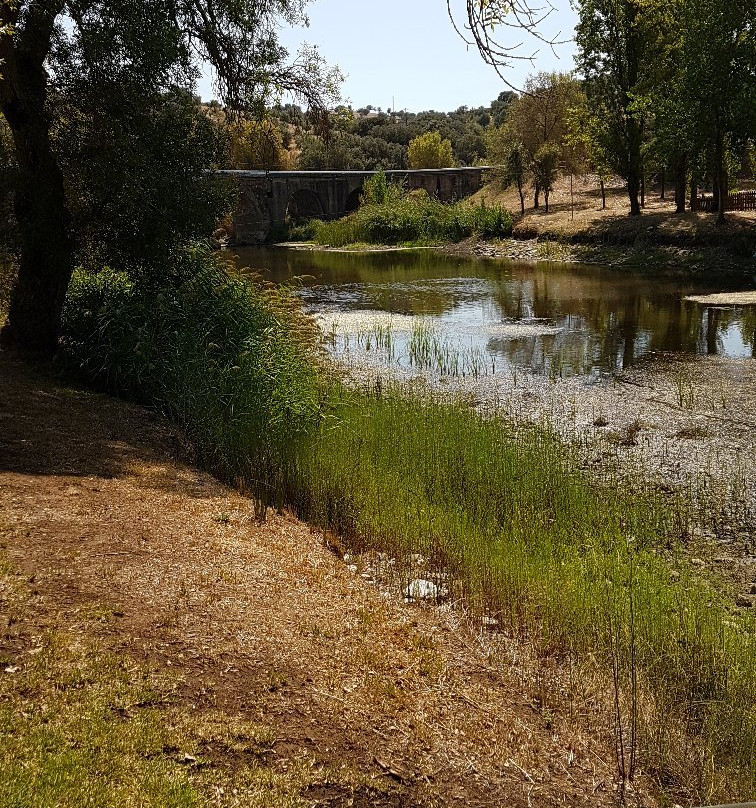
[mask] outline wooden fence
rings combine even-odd
[[[726,209],[732,211],[747,211],[756,210],[756,191],[753,190],[749,191],[742,191],[728,195]],[[697,210],[705,212],[716,212],[717,208],[714,203],[714,199],[711,195],[697,199]]]

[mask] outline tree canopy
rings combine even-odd
[[[447,168],[454,165],[451,141],[442,138],[439,132],[428,132],[413,139],[408,145],[408,159],[409,167],[413,169],[424,169]]]
[[[310,105],[314,118],[324,113],[336,97],[340,74],[327,68],[315,49],[302,50],[293,60],[277,40],[276,23],[304,23],[304,0],[155,0],[147,4],[124,0],[9,0],[0,5],[0,108],[11,135],[16,218],[20,256],[18,280],[13,292],[8,321],[2,333],[4,343],[49,354],[56,346],[62,304],[74,262],[86,238],[75,226],[97,210],[101,219],[112,212],[110,231],[122,249],[124,232],[133,246],[148,233],[163,243],[160,255],[177,239],[185,238],[197,228],[174,206],[162,207],[180,188],[198,191],[204,186],[203,173],[217,154],[212,131],[200,117],[192,95],[202,61],[212,65],[217,90],[230,111],[258,115],[283,92],[295,93]],[[155,227],[127,227],[130,215],[141,212],[141,222],[152,216]],[[86,159],[75,153],[80,143],[86,148]]]

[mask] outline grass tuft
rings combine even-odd
[[[125,274],[106,269],[94,275],[78,269],[71,282],[64,311],[61,359],[66,367],[104,390],[157,406],[181,425],[202,463],[226,480],[243,480],[247,489],[263,503],[269,502],[281,464],[285,462],[293,439],[316,424],[320,410],[320,385],[309,338],[310,324],[300,316],[285,292],[254,285],[229,273],[226,266],[200,249],[180,255],[171,282],[156,287],[137,284]]]

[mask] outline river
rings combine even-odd
[[[307,310],[318,317],[329,349],[339,357],[431,376],[486,376],[524,371],[549,377],[603,377],[618,373],[653,355],[689,357],[697,354],[735,359],[756,357],[756,306],[706,305],[686,298],[723,290],[711,283],[665,280],[587,265],[539,262],[535,264],[447,257],[430,250],[397,252],[346,253],[273,248],[236,250],[237,265],[255,270],[268,280],[293,287]]]

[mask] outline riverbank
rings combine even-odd
[[[516,219],[511,239],[486,242],[475,240],[446,248],[454,254],[527,260],[544,260],[593,263],[645,273],[663,272],[674,276],[729,275],[753,279],[756,269],[756,212],[728,212],[725,226],[717,226],[715,214],[688,211],[678,215],[668,192],[663,199],[659,188],[649,188],[643,213],[636,217],[629,217],[626,191],[621,181],[609,182],[605,188],[606,204],[604,209],[598,183],[591,177],[575,178],[571,189],[569,177],[560,177],[551,194],[548,214],[542,201],[539,209],[528,208]],[[520,210],[519,198],[515,188],[502,189],[497,183],[490,183],[470,199],[471,204],[500,204],[515,212]]]
[[[372,583],[334,554],[324,537],[288,516],[270,514],[263,525],[256,523],[251,502],[185,462],[182,435],[150,411],[69,387],[0,355],[0,503],[2,654],[2,735],[1,801],[4,805],[54,803],[74,807],[96,793],[98,805],[225,806],[391,806],[615,804],[611,697],[601,676],[575,683],[571,666],[554,658],[535,658],[528,645],[469,624],[458,611],[423,609]],[[639,774],[635,784],[643,804],[651,804]]]
[[[729,212],[725,226],[717,226],[715,214],[689,212],[676,214],[673,201],[650,189],[642,216],[627,216],[626,191],[620,183],[609,183],[605,190],[606,208],[602,209],[601,193],[590,178],[576,178],[570,193],[569,178],[561,177],[552,192],[548,214],[543,205],[538,209],[527,208],[524,214],[516,216],[510,237],[493,239],[475,235],[457,242],[440,242],[434,247],[449,255],[475,258],[598,264],[640,273],[684,277],[710,276],[730,279],[734,282],[752,281],[756,275],[756,212]],[[519,211],[520,203],[515,188],[502,189],[495,183],[490,183],[466,202],[470,205],[500,206],[511,211]],[[330,251],[359,252],[399,249],[428,248],[428,242],[395,246],[362,243],[348,244],[342,241],[336,247],[326,244],[287,242],[280,246]]]
[[[445,396],[490,415],[503,416],[523,425],[547,426],[578,453],[582,469],[601,480],[613,477],[632,490],[660,492],[672,501],[679,495],[696,504],[688,514],[684,554],[701,576],[726,595],[734,611],[756,608],[756,444],[753,439],[756,428],[756,361],[703,356],[686,358],[663,354],[651,356],[609,379],[555,378],[523,372],[449,379],[433,385]],[[355,347],[340,368],[347,378],[360,387],[399,383],[423,396],[429,384],[419,375],[393,367],[376,365],[374,356]],[[334,321],[324,323],[333,334]],[[674,568],[674,554],[668,558]]]

